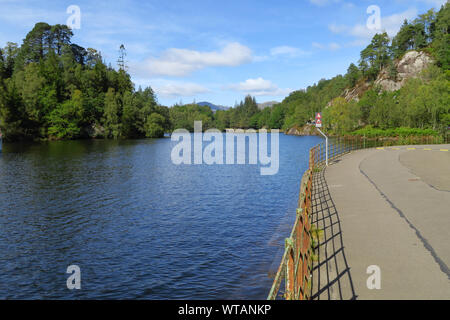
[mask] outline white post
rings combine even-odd
[[[326,141],[326,166],[330,165],[328,163],[328,137],[318,128],[316,129],[325,137]]]

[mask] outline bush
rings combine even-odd
[[[435,137],[439,135],[437,131],[430,129],[408,128],[406,127],[401,127],[393,129],[384,129],[374,128],[370,126],[366,126],[366,127],[355,131],[350,134],[352,135],[365,136],[369,138],[380,137],[403,137],[422,136],[420,137],[427,136],[433,136]]]

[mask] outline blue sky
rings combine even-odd
[[[69,5],[78,5],[81,11],[81,28],[74,31],[73,42],[87,48],[91,47],[100,50],[106,62],[116,66],[119,45],[124,44],[128,53],[127,59],[130,73],[136,86],[151,86],[156,92],[160,103],[169,106],[177,102],[208,101],[218,104],[232,106],[247,94],[255,95],[258,102],[275,100],[280,101],[292,91],[307,87],[324,78],[328,78],[345,73],[349,64],[358,60],[360,51],[368,44],[375,31],[367,29],[366,22],[369,16],[366,9],[371,5],[377,5],[381,11],[381,29],[392,35],[397,31],[405,18],[411,19],[433,7],[438,9],[446,0],[419,0],[357,1],[347,0],[245,1],[186,0],[154,1],[88,1],[0,0],[0,46],[4,47],[7,41],[20,43],[36,22],[44,21],[52,24],[65,23],[70,15],[66,12]]]

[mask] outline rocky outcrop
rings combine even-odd
[[[406,53],[400,60],[395,63],[395,74],[394,76],[389,68],[384,68],[379,74],[377,78],[373,83],[369,82],[361,81],[351,88],[346,89],[342,95],[347,101],[355,100],[358,101],[363,94],[373,86],[378,86],[387,91],[395,91],[401,89],[407,79],[418,77],[423,70],[433,63],[433,59],[429,55],[424,52],[419,52],[414,50]],[[331,106],[332,102],[329,102],[327,106]]]
[[[349,101],[353,100],[358,101],[363,94],[365,92],[371,87],[371,83],[363,81],[360,81],[356,86],[352,88],[346,89],[345,90],[342,96],[347,100],[345,101]],[[326,106],[330,106],[332,102],[331,102]]]
[[[285,132],[286,135],[307,136],[316,135],[320,135],[320,134],[314,125],[306,124],[305,126],[301,127],[295,126],[286,131]]]
[[[410,51],[405,54],[401,60],[397,62],[395,66],[397,71],[396,79],[392,79],[390,73],[387,68],[383,69],[378,76],[374,83],[374,85],[380,86],[383,90],[388,91],[395,91],[401,89],[407,79],[418,77],[421,72],[434,62],[433,61],[432,58],[424,52]]]
[[[435,62],[433,60],[427,53],[413,50],[406,53],[400,60],[395,62],[394,66],[395,68],[393,73],[392,71],[392,67],[386,67],[380,72],[374,82],[368,82],[364,80],[360,80],[354,87],[345,89],[341,95],[346,101],[359,100],[365,92],[375,86],[380,88],[385,91],[396,91],[402,88],[406,81],[411,78],[419,77],[423,70]],[[294,127],[285,132],[286,134],[303,136],[310,135],[321,135],[313,125],[306,125],[302,127]],[[333,105],[333,100],[326,105],[327,108]]]

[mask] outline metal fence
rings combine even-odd
[[[405,145],[429,145],[450,143],[450,133],[442,136],[419,136],[397,137],[379,137],[369,138],[362,136],[332,137],[329,140],[328,153],[329,161],[331,161],[335,158],[342,155],[355,150],[371,148]],[[314,162],[316,167],[324,164],[326,159],[326,155],[325,142],[323,142],[313,148],[315,156]]]
[[[312,187],[312,182],[315,160],[314,148],[310,150],[309,168],[304,175],[301,184],[299,202],[295,222],[290,237],[285,240],[285,249],[281,263],[275,276],[274,282],[269,294],[268,299],[273,300],[280,298],[284,298],[288,300],[305,300],[309,299],[310,291],[311,257],[311,225],[310,220],[312,204],[311,205]],[[284,294],[280,291],[284,285]],[[285,280],[284,284],[281,282]]]
[[[312,269],[311,226],[310,222],[312,206],[311,200],[312,196],[312,181],[314,172],[322,169],[325,165],[326,156],[325,141],[310,149],[309,168],[305,173],[302,179],[300,191],[299,202],[294,226],[289,238],[285,239],[285,250],[267,300],[285,299],[290,300],[308,300],[311,294],[310,281],[310,277]],[[329,162],[334,159],[353,150],[369,148],[383,147],[404,144],[441,144],[450,142],[450,134],[445,136],[433,137],[378,138],[369,138],[358,136],[354,136],[334,138],[329,138],[328,151]]]

